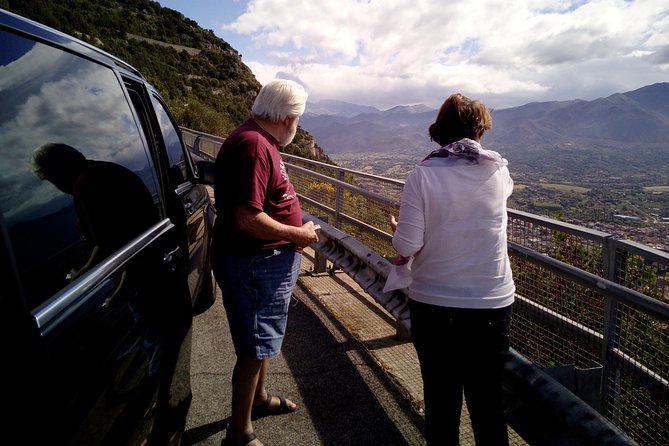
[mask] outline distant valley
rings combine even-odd
[[[482,143],[486,147],[498,151],[510,161],[511,165],[524,170],[529,166],[536,175],[554,178],[576,177],[586,180],[591,176],[620,176],[622,172],[636,176],[635,171],[644,173],[650,183],[667,183],[669,177],[667,168],[655,173],[657,167],[669,167],[669,83],[661,83],[591,101],[577,100],[535,103],[507,109],[493,110],[493,129],[484,135]],[[339,152],[375,152],[412,154],[417,161],[435,147],[427,132],[428,125],[435,120],[437,111],[424,106],[400,106],[382,111],[374,108],[334,101],[320,101],[309,105],[299,124],[311,134],[326,153],[336,159]]]
[[[484,135],[482,142],[485,147],[498,151],[509,160],[511,172],[517,186],[509,203],[510,207],[538,214],[561,218],[588,226],[599,225],[599,229],[615,233],[623,228],[619,236],[632,239],[667,250],[669,246],[669,83],[661,83],[591,101],[576,100],[527,104],[523,106],[493,111],[493,129]],[[306,114],[300,119],[300,126],[308,131],[329,156],[341,166],[391,178],[405,179],[415,164],[437,146],[428,139],[427,128],[438,112],[425,106],[401,106],[382,111],[375,108],[335,101],[308,103]]]

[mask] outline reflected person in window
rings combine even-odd
[[[121,165],[106,161],[89,160],[78,150],[68,145],[60,143],[47,143],[37,148],[33,153],[31,160],[31,168],[40,179],[49,181],[61,191],[73,196],[78,228],[84,239],[89,246],[90,254],[84,264],[72,270],[72,279],[78,277],[100,261],[146,230],[158,221],[158,213],[150,193],[140,178],[133,172]]]

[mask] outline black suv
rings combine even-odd
[[[178,129],[161,95],[131,66],[87,43],[0,9],[0,271],[0,343],[3,411],[0,442],[14,441],[18,444],[120,445],[127,444],[179,444],[190,404],[190,349],[192,316],[212,305],[215,290],[208,258],[209,236],[215,212],[192,157],[185,148]]]

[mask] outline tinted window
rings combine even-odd
[[[59,143],[74,148],[88,160],[104,161],[125,167],[139,176],[155,202],[157,198],[157,188],[150,160],[143,146],[136,123],[119,81],[111,69],[55,48],[0,30],[0,114],[0,149],[3,160],[0,164],[0,204],[2,229],[9,237],[10,250],[28,300],[29,307],[34,308],[70,282],[67,276],[72,269],[80,267],[90,254],[90,243],[84,242],[71,194],[60,191],[53,182],[38,177],[30,163],[34,149],[46,143]],[[115,184],[107,184],[111,190]]]
[[[172,184],[177,185],[185,182],[187,178],[186,163],[186,156],[175,126],[161,101],[154,97],[153,104],[157,114],[162,135],[166,148],[170,165],[170,172]]]

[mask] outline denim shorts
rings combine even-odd
[[[269,250],[260,254],[243,256],[212,252],[212,264],[215,276],[222,293],[231,335],[237,357],[245,359],[268,359],[279,355],[284,336],[290,300],[301,266],[301,254],[292,250]]]

